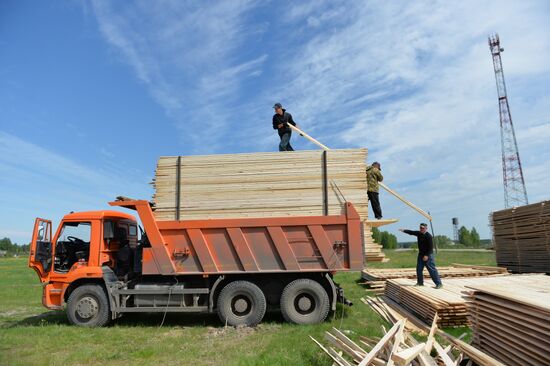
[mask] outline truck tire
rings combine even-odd
[[[267,306],[265,296],[260,288],[251,282],[245,281],[235,281],[226,285],[221,291],[217,301],[217,308],[219,317],[223,323],[233,326],[254,326],[260,323],[265,314]]]
[[[289,284],[285,287],[281,296],[280,303],[281,313],[286,321],[297,324],[316,324],[324,321],[329,313],[330,305],[329,297],[325,289],[316,281],[309,279],[297,279]]]
[[[100,285],[89,284],[87,285],[83,285],[75,289],[70,295],[67,304],[67,315],[69,322],[77,326],[92,327],[102,327],[109,323],[109,304],[107,296],[104,290]]]

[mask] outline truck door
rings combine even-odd
[[[51,221],[39,218],[36,218],[35,222],[31,244],[29,258],[29,267],[34,269],[39,275],[41,282],[47,282],[52,265],[52,225]]]

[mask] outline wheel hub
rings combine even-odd
[[[294,302],[294,306],[296,311],[302,315],[307,315],[311,313],[315,310],[316,306],[316,301],[314,297],[310,294],[308,293],[302,293],[295,297]]]
[[[308,298],[304,296],[305,297],[301,297],[298,301],[298,308],[302,311],[306,311],[310,309],[312,304],[311,300]]]
[[[239,316],[243,316],[251,312],[252,306],[250,299],[243,295],[239,295],[234,298],[232,302],[232,308],[234,313]]]
[[[246,311],[247,305],[246,301],[243,299],[238,299],[235,303],[235,309],[236,311],[241,313],[245,311]]]
[[[98,315],[99,305],[96,299],[92,297],[87,296],[82,298],[77,304],[76,309],[78,316],[84,319],[88,319]]]

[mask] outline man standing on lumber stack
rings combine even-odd
[[[433,253],[433,241],[432,236],[428,231],[428,225],[425,223],[420,223],[420,231],[416,231],[401,229],[398,230],[407,234],[416,236],[418,244],[418,253],[416,270],[417,274],[417,286],[423,286],[423,270],[425,266],[427,268],[431,278],[435,284],[437,290],[443,287],[440,277],[435,264]]]
[[[289,123],[294,126],[297,124],[293,121],[292,115],[285,110],[280,103],[276,103],[273,107],[275,111],[273,118],[273,129],[277,129],[280,138],[279,151],[295,151],[290,144],[290,140],[292,131],[288,125]]]
[[[382,219],[382,212],[379,199],[379,182],[383,182],[383,176],[381,172],[381,168],[380,163],[376,162],[366,168],[367,182],[368,188],[367,195],[368,193],[368,198],[376,219]]]

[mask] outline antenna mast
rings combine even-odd
[[[498,34],[489,36],[488,41],[492,55],[498,96],[500,117],[500,124],[502,151],[502,159],[504,190],[505,206],[506,208],[528,204],[526,188],[513,125],[508,102],[505,82],[501,58],[501,52],[505,51],[500,46],[500,42]]]

